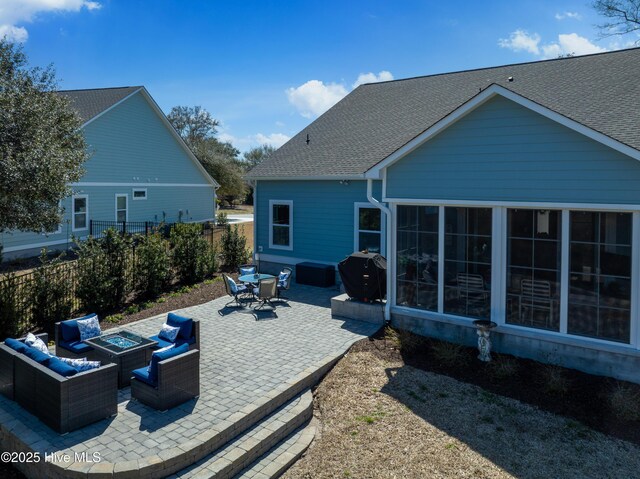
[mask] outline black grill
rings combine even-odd
[[[385,298],[386,292],[386,259],[379,254],[371,253],[353,253],[338,264],[338,270],[346,292],[349,297],[362,301],[368,302]]]

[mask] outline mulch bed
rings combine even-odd
[[[615,388],[624,387],[635,393],[631,397],[640,402],[640,386],[634,384],[605,377],[583,373],[579,371],[541,363],[508,355],[492,353],[492,363],[483,363],[477,359],[478,351],[474,348],[456,346],[433,339],[421,337],[404,331],[398,333],[380,330],[374,337],[360,341],[354,346],[355,350],[370,350],[378,357],[394,360],[400,359],[406,364],[423,370],[445,375],[478,386],[492,393],[516,399],[550,412],[574,419],[602,433],[640,445],[640,420],[622,419],[610,405],[610,398]],[[501,368],[506,362],[509,367],[507,372]]]

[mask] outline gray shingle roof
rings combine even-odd
[[[77,110],[84,124],[85,123],[96,116],[142,87],[138,86],[124,87],[76,90],[64,90],[57,93],[70,99],[72,107]]]
[[[477,94],[482,89],[495,83],[640,151],[640,48],[607,53],[511,65],[362,85],[357,88],[279,149],[269,158],[249,172],[248,178],[325,176],[334,177],[360,175]],[[310,144],[305,143],[309,134]]]

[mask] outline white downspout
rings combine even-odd
[[[386,218],[386,256],[388,257],[391,246],[391,239],[392,235],[391,226],[391,212],[388,207],[387,207],[372,196],[372,179],[367,179],[367,200],[373,205],[384,213]],[[390,310],[392,301],[388,292],[386,305],[384,311],[384,319],[387,324],[391,321]],[[387,291],[392,291],[392,287],[391,268],[388,267],[386,271]]]

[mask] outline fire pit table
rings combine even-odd
[[[118,367],[118,387],[119,389],[129,386],[132,373],[133,370],[144,366],[147,362],[148,352],[157,345],[157,341],[147,338],[142,337],[130,331],[123,330],[118,332],[106,334],[83,341],[94,348],[96,355],[96,359],[104,363],[115,363]]]

